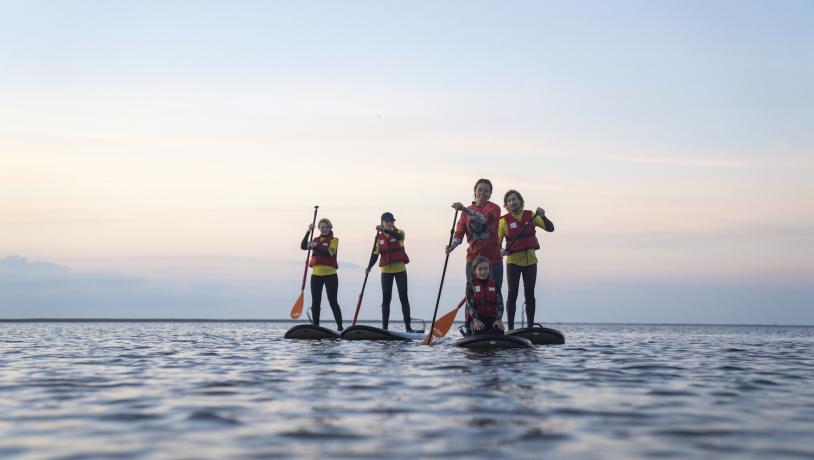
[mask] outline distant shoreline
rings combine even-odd
[[[222,319],[200,318],[0,318],[0,323],[276,323],[305,323],[308,321],[282,318],[276,319]],[[790,324],[745,324],[733,323],[729,324],[721,323],[639,323],[621,322],[617,323],[607,322],[547,322],[546,324],[601,325],[624,325],[647,326],[730,326],[753,327],[814,327],[814,325],[802,324],[798,325]],[[381,319],[360,319],[356,322],[365,323],[380,323]],[[456,324],[463,324],[463,321],[455,321]],[[425,322],[430,323],[429,319]]]

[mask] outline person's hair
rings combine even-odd
[[[513,189],[507,191],[504,196],[504,208],[508,210],[509,210],[507,203],[508,199],[510,195],[515,194],[519,200],[521,204],[521,209],[524,205],[524,200],[521,194],[517,191]]]
[[[479,185],[483,183],[483,184],[487,184],[490,188],[490,192],[494,191],[493,190],[493,186],[490,180],[489,179],[481,178],[475,184],[473,188],[473,192],[475,192],[478,186]]]
[[[485,263],[490,266],[490,271],[491,269],[491,265],[490,261],[487,257],[483,256],[479,256],[477,257],[476,257],[472,264],[472,273],[475,274],[477,268],[480,264]]]
[[[323,223],[327,224],[330,229],[334,228],[333,227],[332,224],[330,220],[326,218],[323,218],[318,221],[317,228],[323,224]]]

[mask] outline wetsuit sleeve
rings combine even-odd
[[[378,251],[378,247],[377,245],[377,250],[374,251],[371,255],[367,269],[371,269],[375,264],[378,259],[379,254]]]
[[[464,212],[471,220],[481,224],[487,224],[487,216],[477,211],[475,211],[470,208],[464,208]]]
[[[546,231],[549,232],[553,232],[554,230],[554,225],[552,221],[550,220],[545,216],[540,216],[538,215],[535,219],[535,225],[542,228]],[[537,224],[538,220],[543,224],[541,225]]]
[[[404,232],[400,230],[394,231],[384,229],[383,232],[391,236],[397,240],[399,240],[399,241],[404,239]]]
[[[468,217],[466,214],[462,214],[457,223],[455,231],[453,235],[453,246],[460,244],[466,232],[468,224]]]
[[[500,218],[498,226],[498,240],[499,246],[502,246],[502,243],[507,234],[508,229],[507,226],[505,219],[501,218]]]
[[[301,248],[302,250],[306,250],[308,249],[307,247],[309,235],[310,231],[306,231],[306,232],[301,243]]]
[[[478,319],[477,310],[474,303],[474,292],[471,286],[471,284],[467,284],[466,293],[466,309],[470,316],[473,320]]]
[[[325,257],[331,257],[337,253],[338,245],[338,239],[334,238],[331,242],[330,246],[327,250],[323,249],[319,246],[312,249],[313,253],[320,256]]]
[[[316,255],[324,257],[330,257],[331,255],[330,250],[325,250],[319,247],[312,248],[312,252]]]

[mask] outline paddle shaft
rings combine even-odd
[[[366,270],[362,288],[360,294],[359,294],[355,312],[352,324],[355,326],[357,321],[358,316],[362,302],[365,289],[369,274],[369,270]],[[371,252],[371,256],[375,252],[377,241],[379,236],[379,232],[377,231],[374,237],[373,246]]]
[[[444,282],[449,259],[449,253],[447,250],[438,293],[430,330],[427,336],[426,344],[431,344],[436,319]],[[457,221],[458,209],[456,208],[452,222],[452,226],[450,232],[449,241],[447,247],[451,245],[453,239],[455,227]]]
[[[311,253],[311,248],[309,247],[307,251],[301,288],[301,291],[304,291],[306,282],[308,268],[308,264],[310,259]],[[314,206],[314,212],[312,226],[315,226],[316,222],[318,207],[320,206]],[[308,241],[310,243],[313,239],[314,227],[312,227],[310,233]]]

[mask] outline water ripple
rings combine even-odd
[[[620,325],[559,325],[569,338],[566,346],[479,352],[448,347],[449,338],[430,348],[415,343],[307,342],[282,340],[287,323],[217,323],[0,323],[0,457],[18,458],[407,458],[538,458],[544,453],[547,458],[812,458],[814,451],[807,438],[814,429],[814,328]]]

